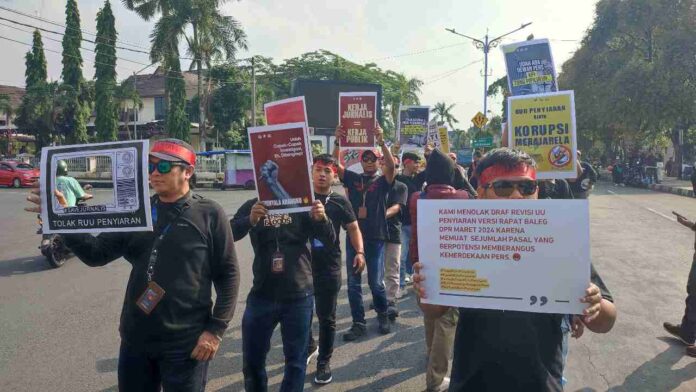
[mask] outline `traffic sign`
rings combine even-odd
[[[478,128],[482,129],[487,123],[488,119],[483,113],[479,112],[478,112],[471,120],[474,125]]]
[[[493,136],[484,136],[473,140],[472,145],[473,148],[479,148],[483,147],[484,148],[493,146]]]

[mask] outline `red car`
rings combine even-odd
[[[26,163],[14,161],[0,161],[0,185],[11,186],[18,188],[24,186],[30,186],[39,179],[40,174],[39,169],[35,168],[31,165]]]

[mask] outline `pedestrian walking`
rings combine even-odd
[[[310,341],[308,351],[308,362],[312,353],[318,353],[314,383],[321,385],[329,383],[333,380],[330,363],[334,347],[336,324],[336,314],[337,300],[341,285],[341,261],[340,234],[341,227],[345,228],[347,239],[356,250],[355,255],[351,263],[352,269],[355,273],[361,273],[365,266],[365,256],[362,237],[356,217],[349,201],[343,196],[330,189],[337,177],[337,166],[336,161],[331,155],[323,154],[314,157],[313,161],[312,174],[315,199],[320,200],[324,206],[326,214],[332,222],[336,236],[333,246],[327,246],[318,239],[312,239],[312,270],[314,286],[315,306],[317,317],[319,321],[319,344],[315,342],[310,329]]]
[[[102,266],[122,257],[132,265],[122,310],[120,326],[121,342],[118,365],[118,386],[120,391],[184,391],[199,392],[205,389],[209,361],[215,356],[235,309],[239,284],[239,270],[232,235],[225,212],[216,202],[190,192],[189,181],[194,172],[196,156],[191,146],[177,139],[166,139],[155,142],[149,155],[149,180],[156,194],[151,198],[154,232],[116,232],[102,233],[95,237],[88,234],[62,234],[65,244],[87,266]],[[36,189],[29,200],[40,205],[40,198]],[[216,292],[216,299],[212,299],[213,285]]]
[[[562,334],[559,326],[564,315],[511,311],[460,308],[454,344],[454,354],[449,391],[505,391],[509,390],[550,391],[562,391]],[[506,148],[490,151],[479,163],[477,168],[478,186],[477,192],[480,199],[536,199],[538,190],[534,160],[526,153]],[[616,319],[616,311],[611,295],[595,270],[591,266],[591,281],[581,302],[588,304],[580,320],[591,332],[602,333],[610,331]],[[424,286],[429,284],[419,272],[429,264],[425,261],[414,264],[414,286],[421,299],[425,295]],[[434,319],[449,312],[449,307],[420,303],[423,312]]]
[[[307,363],[307,355],[314,299],[311,253],[308,244],[312,240],[316,240],[328,247],[334,247],[336,238],[332,222],[326,215],[324,206],[320,200],[316,200],[310,212],[271,215],[262,202],[255,198],[244,203],[230,221],[235,241],[239,241],[248,234],[254,251],[252,287],[246,301],[246,307],[242,321],[242,342],[244,383],[247,391],[266,391],[268,382],[266,367],[266,359],[275,326],[280,325],[285,361],[284,376],[279,390],[286,392],[303,390]]]
[[[668,322],[663,323],[664,329],[673,336],[686,345],[686,354],[696,358],[696,347],[694,344],[696,341],[696,240],[695,242],[695,250],[687,282],[687,296],[685,302],[685,310],[680,324],[675,324]],[[696,232],[696,224],[680,214],[674,213],[679,223],[688,228]]]
[[[384,253],[385,263],[385,285],[388,304],[388,313],[389,319],[393,321],[398,315],[398,310],[396,300],[401,297],[400,292],[400,270],[402,247],[401,239],[402,223],[402,215],[407,214],[406,208],[408,193],[408,189],[405,184],[397,180],[395,180],[389,193],[388,198],[388,207],[386,213],[388,227]]]
[[[373,302],[377,315],[379,333],[386,334],[392,330],[387,313],[387,300],[384,282],[384,250],[388,232],[386,215],[388,196],[395,179],[395,166],[393,157],[389,149],[385,144],[382,130],[378,125],[375,129],[375,139],[380,147],[383,156],[382,175],[377,174],[377,154],[372,150],[364,150],[361,155],[362,175],[348,170],[338,161],[338,174],[343,183],[352,206],[357,213],[358,221],[363,238],[369,287],[372,293]],[[353,324],[349,331],[342,336],[345,341],[355,341],[366,334],[366,324],[361,283],[361,274],[354,272],[350,262],[355,257],[356,251],[348,242],[346,248],[348,294]],[[335,139],[340,140],[346,131],[337,126]],[[338,144],[336,144],[333,156],[338,159]]]

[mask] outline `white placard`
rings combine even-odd
[[[42,148],[40,177],[42,205],[42,225],[43,233],[87,233],[112,232],[152,231],[152,223],[147,171],[148,163],[149,144],[146,139],[136,141],[115,142],[49,147]],[[82,182],[90,182],[88,178],[111,181],[109,192],[100,192],[100,197],[86,201],[86,205],[74,205],[62,206],[54,195],[56,189],[64,191],[61,187],[71,187],[64,184],[76,184],[75,176],[82,176]],[[69,171],[67,176],[59,176],[56,169],[60,160],[73,163],[74,169]]]
[[[418,200],[417,211],[419,261],[423,264],[427,299],[422,299],[424,303],[471,308],[510,310],[544,313],[579,314],[587,306],[579,302],[590,282],[589,217],[588,200]]]

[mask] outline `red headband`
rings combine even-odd
[[[479,183],[481,186],[485,186],[494,180],[501,177],[528,177],[536,181],[536,170],[532,167],[526,164],[521,164],[514,168],[508,168],[502,165],[494,165],[487,168],[482,172],[479,179]]]
[[[196,154],[183,146],[173,143],[163,141],[159,142],[156,142],[152,148],[151,153],[161,153],[173,156],[191,165],[195,165],[196,159]]]

